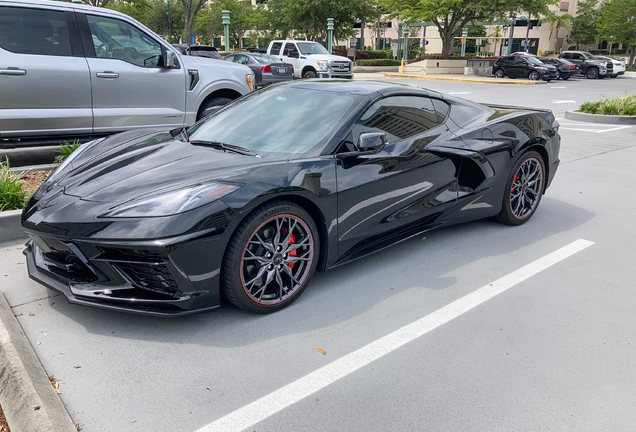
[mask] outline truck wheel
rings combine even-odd
[[[204,112],[209,108],[217,106],[221,106],[225,105],[231,101],[231,99],[224,97],[214,97],[204,102],[199,109],[196,120],[200,120],[203,116]]]
[[[316,72],[312,70],[309,70],[304,72],[302,77],[306,79],[312,79],[317,77]]]

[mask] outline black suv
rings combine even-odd
[[[592,54],[582,51],[564,51],[560,53],[559,58],[561,58],[571,62],[579,66],[581,70],[581,74],[585,75],[589,79],[604,78],[613,74],[613,66],[612,62],[609,62],[595,58]]]
[[[493,66],[493,75],[498,78],[502,78],[506,76],[510,78],[526,78],[533,81],[540,80],[549,81],[557,79],[557,68],[553,66],[545,64],[533,56],[516,56],[512,55],[502,57],[495,62]]]
[[[557,79],[561,79],[566,80],[573,76],[580,75],[580,67],[564,59],[558,58],[542,57],[538,57],[539,60],[546,64],[554,66],[557,68]]]

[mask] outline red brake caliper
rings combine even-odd
[[[519,178],[519,174],[517,172],[513,180],[513,187],[510,192],[512,195],[514,192],[514,184],[516,184]]]
[[[295,235],[292,233],[289,240],[289,245],[295,244],[296,240]],[[297,255],[297,250],[291,250],[288,255],[292,257],[296,257]],[[283,227],[281,231],[282,231],[283,235],[286,235],[287,231],[288,231],[286,227]],[[288,263],[288,268],[293,269],[295,265],[295,263]]]

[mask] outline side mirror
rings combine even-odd
[[[165,53],[165,63],[164,61],[165,68],[179,68],[179,64],[178,61],[177,56],[174,52],[170,50],[166,50]]]
[[[385,147],[386,143],[386,134],[381,132],[368,132],[366,133],[361,133],[359,136],[357,145],[358,149],[362,152],[371,152],[376,153],[380,151]]]

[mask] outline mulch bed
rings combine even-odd
[[[0,408],[0,432],[10,432],[10,430],[7,422],[5,417],[1,405]]]
[[[24,189],[30,197],[46,179],[50,174],[52,170],[46,170],[44,171],[31,171],[24,173],[22,179],[24,183]]]

